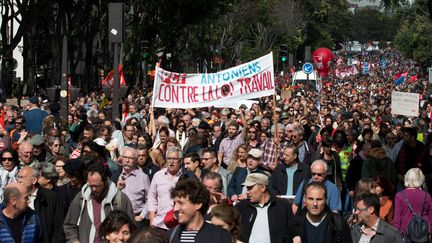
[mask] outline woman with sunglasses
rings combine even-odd
[[[49,137],[48,140],[48,149],[46,157],[46,162],[53,163],[55,162],[55,158],[61,155],[61,141],[59,137]]]
[[[180,144],[182,149],[183,149],[188,140],[186,132],[186,123],[183,121],[179,119],[176,126],[175,133],[175,137]]]
[[[5,148],[0,154],[1,161],[0,174],[0,201],[3,201],[3,193],[4,189],[9,183],[13,182],[17,182],[18,167],[19,163],[18,155],[16,151],[9,147],[10,148]]]

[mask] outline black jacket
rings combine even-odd
[[[63,230],[64,212],[61,208],[57,193],[55,191],[49,190],[38,186],[38,191],[34,203],[34,207],[36,212],[39,216],[41,221],[43,233],[43,242],[50,243],[65,242]]]
[[[327,207],[325,208],[327,214],[326,217],[323,221],[327,226],[326,238],[325,243],[352,243],[351,232],[349,226],[340,214],[331,212],[329,208]],[[300,236],[303,243],[304,242],[309,242],[307,238],[306,214],[307,210],[303,209],[299,215],[295,217],[290,228],[294,229],[290,232],[294,233],[290,237],[292,238],[296,236]]]
[[[288,180],[286,170],[286,164],[280,163],[275,169],[271,175],[269,182],[269,190],[272,195],[286,195],[287,191],[287,186]],[[297,169],[294,173],[293,188],[293,194],[295,195],[301,182],[311,177],[310,172],[310,167],[304,163],[298,162]]]
[[[199,230],[196,236],[195,241],[197,243],[232,243],[232,238],[228,231],[220,227],[204,222],[203,226]],[[183,225],[178,225],[180,226],[175,227],[167,232],[167,238],[171,240],[170,243],[180,243],[180,237],[181,233],[184,229]]]
[[[292,242],[292,238],[288,237],[291,235],[289,226],[290,222],[294,216],[292,212],[291,205],[288,200],[275,197],[271,196],[269,202],[266,204],[270,204],[268,208],[268,215],[270,235],[271,243],[285,243]],[[257,214],[256,206],[249,201],[251,200],[247,199],[239,202],[236,206],[239,211],[241,215],[241,233],[240,242],[248,243],[252,228],[254,224]]]

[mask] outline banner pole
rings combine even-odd
[[[273,162],[275,166],[277,165],[278,155],[278,150],[279,144],[275,142],[278,138],[278,132],[276,116],[276,94],[273,94],[273,117],[274,135],[274,141],[275,145],[274,154],[274,160]]]

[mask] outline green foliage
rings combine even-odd
[[[353,23],[352,36],[354,40],[358,40],[364,43],[368,41],[391,41],[394,37],[400,25],[400,16],[396,15],[390,15],[375,8],[364,8],[356,11],[353,17]]]
[[[432,23],[430,19],[430,14],[427,10],[427,0],[418,0],[412,7],[408,8],[403,12],[405,20],[402,26],[395,37],[395,46],[406,56],[413,59],[422,64],[428,66],[432,65]]]

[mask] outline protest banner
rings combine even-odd
[[[233,103],[238,103],[238,100],[252,99],[275,94],[275,84],[273,62],[273,56],[271,53],[247,63],[215,73],[202,73],[190,74],[170,72],[156,66],[156,72],[153,93],[153,103],[154,107],[169,108],[189,108],[208,107],[222,104]]]
[[[419,95],[420,94],[403,92],[394,91],[392,92],[391,103],[391,108],[392,114],[398,115],[411,116],[418,116],[419,114],[419,99],[420,99]]]

